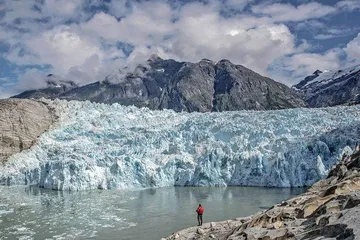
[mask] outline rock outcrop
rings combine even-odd
[[[36,98],[43,97],[51,99],[86,100],[101,103],[119,103],[123,105],[134,105],[138,107],[147,107],[151,109],[172,109],[176,111],[199,112],[245,110],[258,110],[281,109],[301,107],[305,107],[306,103],[293,90],[286,86],[240,65],[236,65],[227,60],[222,60],[217,63],[204,59],[197,63],[180,62],[170,59],[164,60],[154,54],[148,61],[138,66],[132,72],[128,69],[121,69],[109,76],[105,80],[78,87],[73,84],[61,82],[51,85],[46,88],[24,92],[14,97],[23,98]]]
[[[358,147],[352,155],[344,156],[340,163],[335,166],[331,169],[327,178],[316,183],[305,193],[289,200],[280,203],[265,211],[258,213],[246,218],[235,219],[217,223],[207,223],[200,227],[194,227],[186,229],[174,234],[167,238],[169,240],[176,239],[180,240],[187,239],[213,239],[244,240],[261,239],[266,240],[305,239],[360,239],[360,150]]]
[[[56,117],[54,111],[51,109],[44,103],[32,100],[18,99],[6,99],[0,101],[0,163],[4,163],[9,156],[31,147],[35,143],[38,136],[48,129],[51,124],[55,121]]]

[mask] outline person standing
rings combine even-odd
[[[204,208],[200,203],[198,207],[196,210],[197,214],[198,214],[197,216],[198,222],[198,226],[201,226],[203,222],[202,216],[204,212]]]

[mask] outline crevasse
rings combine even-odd
[[[284,187],[309,185],[326,175],[327,169],[333,165],[344,151],[350,151],[360,139],[360,106],[313,109],[296,109],[273,111],[247,111],[212,113],[176,113],[170,110],[156,111],[123,106],[116,104],[111,105],[83,102],[54,100],[47,103],[56,110],[59,118],[49,131],[41,135],[37,144],[30,149],[14,155],[9,160],[6,165],[0,167],[0,184],[37,184],[41,187],[59,190],[81,190],[97,188],[107,189],[114,188],[120,189],[171,186],[215,186],[238,185]]]

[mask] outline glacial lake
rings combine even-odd
[[[0,186],[0,240],[9,239],[19,239],[23,240],[36,239],[99,239],[103,240],[110,239],[136,239],[153,240],[165,237],[177,231],[197,224],[195,209],[200,202],[205,207],[204,222],[218,221],[247,216],[258,211],[264,210],[277,203],[302,193],[305,189],[301,188],[290,189],[285,188],[233,187],[220,188],[210,187],[173,187],[139,190],[98,190],[79,192],[61,192],[43,189],[36,187],[13,186],[9,187]]]

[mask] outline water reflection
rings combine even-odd
[[[148,189],[137,191],[108,191],[100,190],[81,192],[61,192],[42,189],[35,187],[0,187],[0,239],[28,238],[33,239],[148,239],[159,239],[176,231],[196,224],[196,217],[195,210],[198,203],[202,203],[205,207],[204,221],[217,221],[245,216],[269,207],[276,203],[302,192],[304,189],[276,189],[241,187],[216,188],[208,187],[174,187],[155,189]]]

